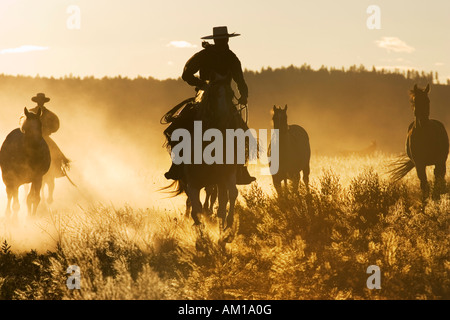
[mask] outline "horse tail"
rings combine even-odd
[[[389,165],[391,168],[388,172],[390,175],[390,179],[394,182],[398,181],[404,177],[408,172],[412,170],[415,166],[411,159],[405,155],[401,155],[398,159],[394,161]]]
[[[169,197],[175,197],[183,193],[185,193],[185,187],[183,182],[179,180],[174,180],[172,183],[166,186],[161,188],[157,191],[162,192],[169,194]]]

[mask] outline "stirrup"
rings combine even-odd
[[[236,184],[239,185],[245,185],[250,184],[254,181],[256,181],[256,178],[250,176],[249,178],[245,179],[236,179]]]

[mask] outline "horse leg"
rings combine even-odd
[[[291,177],[293,185],[292,188],[292,190],[294,194],[298,194],[299,188],[300,177],[300,173],[298,172],[295,173],[291,175],[293,176]]]
[[[227,224],[226,229],[231,228],[232,228],[234,221],[234,215],[235,203],[239,193],[235,183],[230,183],[228,187],[229,203],[230,203],[229,210],[227,218]]]
[[[303,170],[303,181],[305,185],[307,193],[308,194],[310,194],[309,180],[310,170],[309,163]]]
[[[200,189],[188,185],[187,188],[188,197],[190,200],[192,206],[191,213],[191,217],[193,218],[195,227],[196,226],[201,225],[201,223],[198,215],[202,212],[202,205],[200,199]]]
[[[8,187],[6,188],[7,196],[7,206],[5,212],[5,216],[8,217],[11,215],[11,203],[13,199],[14,195],[14,188]],[[17,210],[18,212],[18,209]]]
[[[313,209],[312,204],[312,196],[310,190],[309,181],[310,169],[309,162],[304,168],[302,171],[302,178],[305,185],[306,191],[306,198],[305,196],[307,206],[307,210],[311,213]]]
[[[27,204],[28,214],[30,217],[30,215],[32,211],[33,202],[34,192],[33,183],[31,187],[27,197]]]
[[[442,162],[435,165],[434,173],[435,177],[435,184],[433,192],[433,199],[438,200],[440,197],[440,195],[446,193],[446,185],[445,178],[446,170],[446,166],[445,162]]]
[[[209,215],[212,215],[215,202],[216,202],[217,196],[217,189],[216,185],[212,185],[205,187],[206,195],[206,197],[205,202],[203,208],[205,212]]]
[[[219,219],[219,224],[220,232],[224,231],[224,227],[226,216],[226,212],[228,200],[228,194],[226,186],[222,184],[221,184],[219,185],[218,186],[218,208],[217,215]]]
[[[213,211],[214,205],[217,199],[217,185],[213,185],[211,189],[211,193],[210,204],[209,209],[208,207],[210,213],[214,212]]]
[[[7,218],[11,218],[11,201],[12,203],[12,207],[13,213],[12,217],[13,221],[17,221],[18,217],[18,213],[20,209],[20,205],[18,193],[19,191],[19,187],[17,186],[13,186],[15,187],[7,187],[7,198],[8,198],[6,211],[5,214]]]
[[[425,201],[429,196],[429,192],[430,190],[429,185],[427,179],[426,170],[426,166],[422,165],[417,165],[416,163],[416,170],[418,177],[420,181],[420,185],[422,192],[422,200]]]
[[[42,185],[42,176],[41,178],[34,181],[32,183],[30,192],[27,198],[28,212],[29,215],[34,216],[36,215],[38,205],[39,205],[41,197],[40,198],[40,193]]]
[[[205,189],[205,194],[206,192],[205,199],[205,200],[203,204],[203,211],[206,213],[208,213],[210,200],[211,200],[211,186],[206,186]]]
[[[45,180],[45,184],[47,184],[48,189],[48,193],[47,202],[48,204],[52,204],[54,200],[53,197],[54,190],[55,186],[55,180],[52,178],[48,178]]]
[[[12,188],[12,207],[14,216],[18,217],[17,216],[17,215],[20,209],[19,192],[19,187],[16,187]]]
[[[186,201],[186,205],[185,216],[188,217],[190,216],[191,210],[191,202],[189,197],[187,197]]]

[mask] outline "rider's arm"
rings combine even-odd
[[[183,74],[182,75],[182,79],[192,86],[199,87],[199,88],[205,85],[207,83],[194,75],[200,70],[201,62],[203,54],[203,51],[200,51],[188,60],[184,68]]]
[[[236,83],[241,97],[245,97],[246,100],[248,97],[248,88],[246,82],[245,82],[242,69],[241,64],[238,58],[233,54],[234,58],[233,57],[232,68],[232,73],[233,79]]]

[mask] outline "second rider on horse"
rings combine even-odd
[[[30,99],[38,105],[30,109],[31,112],[37,113],[40,108],[41,112],[42,135],[49,148],[51,157],[51,164],[49,169],[43,178],[43,183],[48,185],[48,203],[53,203],[53,193],[55,185],[54,179],[66,176],[67,178],[67,172],[70,168],[70,161],[63,153],[55,142],[50,136],[51,135],[59,130],[60,126],[60,122],[58,116],[47,108],[44,104],[50,101],[50,98],[43,93],[39,93]],[[26,119],[25,115],[20,116],[20,122]]]

